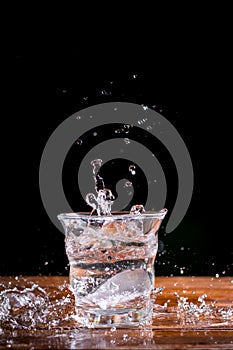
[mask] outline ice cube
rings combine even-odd
[[[111,307],[113,307],[119,303],[124,302],[131,300],[140,296],[147,295],[151,292],[152,288],[152,282],[148,274],[145,270],[141,269],[137,269],[133,270],[126,270],[117,274],[109,279],[104,283],[102,283],[98,289],[93,293],[89,294],[86,298],[90,301],[95,303],[104,309]]]

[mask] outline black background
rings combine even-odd
[[[156,275],[189,275],[232,275],[231,212],[228,202],[230,198],[231,181],[230,170],[232,159],[231,153],[232,79],[230,45],[226,36],[218,36],[214,30],[184,32],[184,28],[179,32],[169,31],[167,35],[162,37],[156,32],[153,40],[146,41],[135,34],[123,45],[119,37],[105,38],[101,35],[86,37],[81,41],[79,36],[73,43],[69,44],[64,40],[57,43],[33,40],[23,41],[21,37],[17,37],[13,62],[9,70],[11,83],[10,92],[12,102],[6,115],[7,141],[6,139],[7,158],[5,167],[7,180],[4,185],[9,193],[7,206],[2,219],[6,227],[2,230],[2,240],[0,260],[0,275],[15,274],[31,275],[36,274],[68,274],[68,267],[64,249],[64,237],[51,223],[43,207],[40,197],[38,179],[40,159],[47,140],[58,125],[72,114],[91,105],[113,101],[124,101],[147,105],[158,111],[172,123],[183,138],[190,153],[194,169],[194,189],[192,201],[185,217],[175,231],[166,235],[163,226],[160,231],[160,251],[156,260]],[[171,212],[174,202],[172,187],[177,188],[177,179],[165,171],[171,191],[166,206]],[[72,195],[70,187],[66,181],[67,195],[76,210],[83,209],[76,206],[75,201],[79,199]],[[111,176],[110,167],[104,177]],[[165,161],[162,165],[169,171]]]

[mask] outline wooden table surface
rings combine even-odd
[[[156,288],[165,287],[157,294],[152,324],[138,328],[118,329],[78,329],[73,319],[66,320],[61,324],[57,324],[52,327],[36,327],[32,329],[13,329],[0,318],[0,349],[131,349],[233,349],[233,277],[218,278],[212,277],[156,277]],[[36,283],[47,292],[51,300],[64,300],[68,293],[71,294],[68,288],[61,288],[65,281],[68,283],[68,277],[0,277],[0,293],[11,286],[11,288],[24,286],[31,282]],[[70,302],[61,311],[61,315],[73,313],[74,305],[73,295],[70,295]],[[200,299],[205,293],[206,297]]]

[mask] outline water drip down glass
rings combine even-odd
[[[70,267],[70,283],[75,297],[76,319],[80,326],[93,327],[110,327],[115,326],[120,327],[140,325],[150,320],[152,316],[153,302],[151,294],[154,288],[154,263],[158,248],[158,229],[168,210],[164,209],[158,212],[146,212],[134,215],[124,212],[113,213],[107,216],[92,216],[86,213],[71,213],[58,215],[65,232],[65,245]]]

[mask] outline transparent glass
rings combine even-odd
[[[88,213],[71,213],[58,215],[65,232],[65,245],[70,267],[70,283],[75,296],[76,318],[80,325],[90,327],[136,326],[151,320],[153,304],[151,294],[154,287],[154,263],[158,248],[158,229],[168,210],[164,209],[158,212],[147,212],[137,215],[133,215],[126,212],[113,213],[109,216],[92,216]]]

